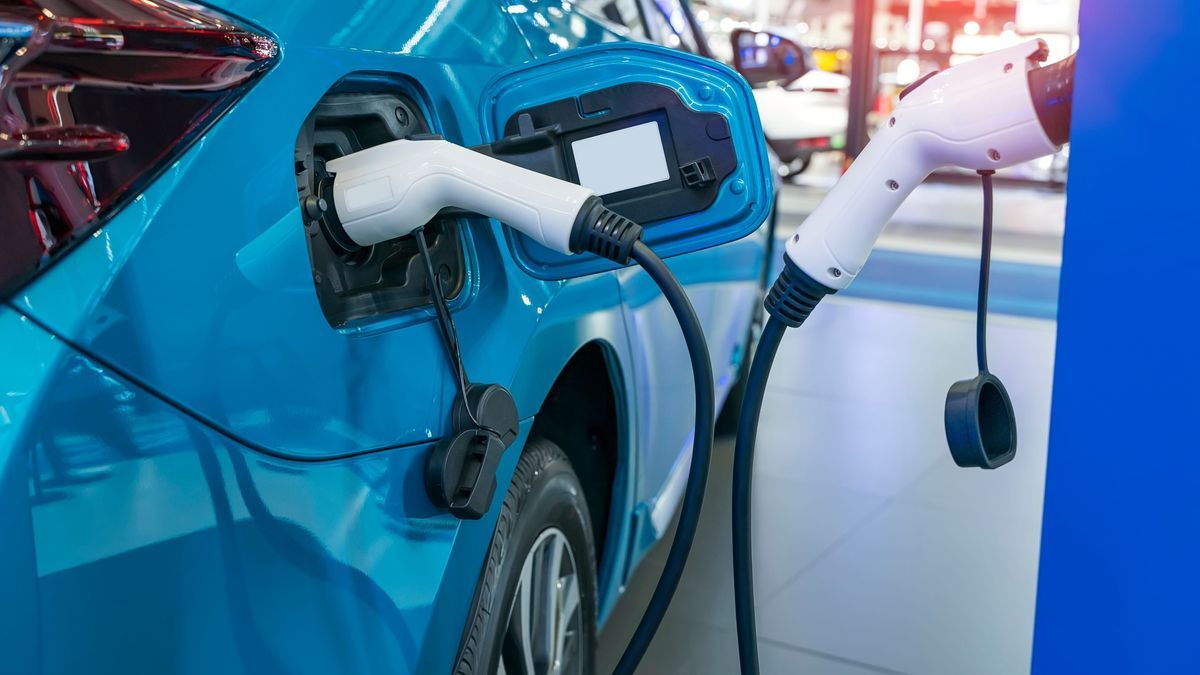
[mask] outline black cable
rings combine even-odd
[[[993,225],[993,170],[980,170],[983,189],[983,214],[980,268],[978,290],[976,326],[977,362],[980,372],[987,372],[986,333]]]
[[[784,321],[771,315],[762,331],[751,364],[738,423],[732,479],[733,557],[735,604],[739,658],[742,674],[759,673],[753,583],[752,528],[751,523],[753,458],[759,419],[767,382],[776,353],[788,326]]]
[[[424,263],[428,286],[433,300],[439,327],[451,366],[454,370],[460,395],[465,409],[472,424],[481,429],[488,430],[477,419],[468,398],[468,386],[469,380],[461,354],[456,328],[441,286],[441,281],[435,270],[431,254],[424,236],[424,226],[416,228],[413,232]]]
[[[823,298],[838,290],[824,286],[808,275],[785,255],[783,267],[763,302],[769,317],[761,335],[752,360],[738,422],[732,481],[732,545],[734,569],[735,611],[741,673],[757,675],[759,671],[753,584],[752,527],[751,517],[753,465],[758,423],[768,378],[781,340],[787,329],[801,326]]]
[[[750,368],[736,439],[733,472],[733,550],[735,605],[740,664],[743,675],[756,675],[759,671],[754,600],[751,507],[753,462],[757,428],[768,376],[780,342],[787,328],[799,326],[824,294],[832,290],[823,288],[801,272],[785,258],[785,267],[766,301],[770,316],[761,336]],[[980,372],[987,372],[986,347],[986,326],[993,227],[993,171],[981,169],[984,195],[983,229],[976,325],[977,357]]]
[[[690,357],[695,387],[695,429],[690,470],[677,528],[665,566],[644,615],[615,669],[616,674],[631,675],[644,655],[665,614],[678,585],[693,542],[698,523],[706,485],[712,448],[715,417],[715,396],[711,363],[702,327],[684,290],[660,258],[640,240],[632,245],[631,256],[650,276],[660,288],[674,312],[682,330]]]

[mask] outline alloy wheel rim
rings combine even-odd
[[[583,671],[581,653],[583,647],[581,598],[575,554],[565,534],[559,528],[551,527],[543,531],[534,542],[524,560],[503,636],[498,673],[502,675],[580,675]]]

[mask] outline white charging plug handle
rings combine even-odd
[[[1060,148],[1049,140],[1034,108],[1027,72],[1037,65],[1031,58],[1045,46],[1040,40],[1033,40],[974,59],[938,73],[907,94],[834,187],[787,241],[786,255],[810,277],[834,291],[848,286],[862,268],[885,225],[910,193],[934,170],[948,165],[978,170],[1003,168],[1053,153]]]
[[[327,170],[334,175],[333,202],[341,226],[353,241],[364,247],[405,235],[429,221],[443,208],[456,207],[494,218],[527,235],[547,247],[563,253],[572,253],[569,241],[579,211],[594,192],[587,188],[525,169],[443,140],[398,140],[369,148],[328,162]]]

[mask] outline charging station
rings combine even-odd
[[[1081,47],[1072,140],[1074,165],[1070,177],[1062,280],[1033,655],[1033,672],[1186,672],[1194,667],[1191,630],[1193,609],[1200,597],[1193,573],[1200,561],[1195,529],[1198,458],[1191,424],[1197,399],[1190,386],[1196,374],[1190,251],[1200,243],[1189,197],[1193,159],[1200,151],[1200,141],[1186,112],[1200,100],[1194,89],[1177,87],[1192,49],[1187,29],[1200,23],[1200,6],[1185,0],[1159,0],[1133,12],[1115,2],[1082,3],[1080,14]],[[1107,163],[1129,161],[1158,139],[1164,141],[1153,171],[1127,177],[1129,188],[1114,194]],[[1113,282],[1116,261],[1130,269],[1153,271],[1153,289]],[[1122,57],[1129,50],[1100,48],[1131,34],[1139,35],[1137,62]]]

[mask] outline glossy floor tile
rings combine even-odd
[[[1010,389],[1020,426],[1019,454],[1012,464],[993,472],[955,468],[945,445],[941,414],[946,388],[955,380],[974,374],[973,313],[858,299],[831,298],[802,329],[788,333],[773,371],[760,429],[755,491],[755,551],[763,673],[891,673],[965,675],[1029,672],[1055,329],[1050,321],[994,315],[989,333],[992,366]],[[737,664],[732,612],[729,494],[732,443],[727,439],[717,447],[702,524],[687,571],[661,633],[643,663],[644,673],[735,673]],[[659,545],[640,568],[601,636],[600,673],[615,663],[657,579],[668,546]]]

